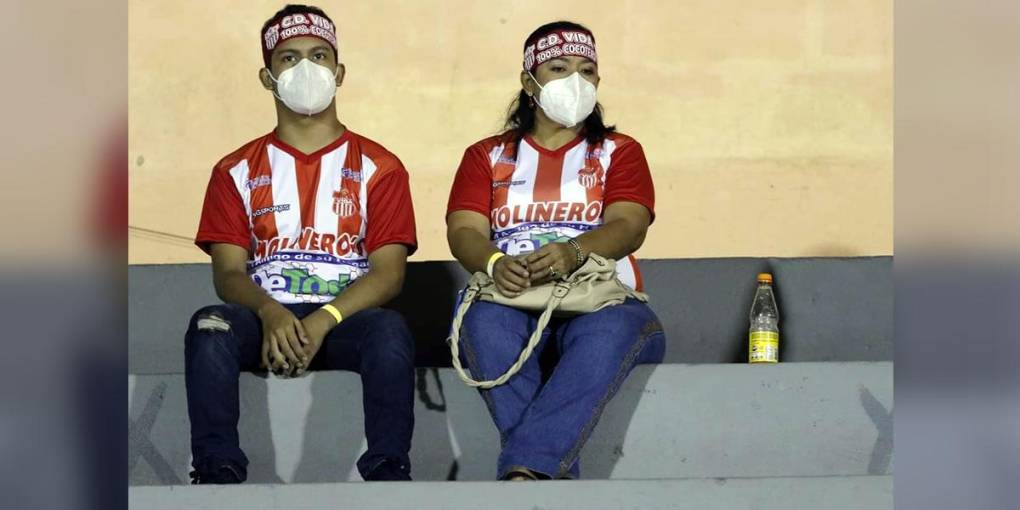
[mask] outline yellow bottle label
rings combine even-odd
[[[779,335],[777,332],[759,331],[752,331],[749,336],[749,363],[778,363],[778,358]]]

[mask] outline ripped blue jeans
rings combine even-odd
[[[503,478],[513,469],[522,467],[552,478],[579,478],[579,453],[596,425],[604,408],[635,365],[662,362],[665,347],[664,332],[654,312],[645,304],[629,298],[625,303],[571,318],[553,319],[544,332],[540,343],[520,371],[505,384],[488,390],[480,390],[501,437],[502,450],[497,465],[498,478]],[[515,362],[537,324],[537,314],[487,302],[475,302],[462,322],[461,341],[461,358],[476,380],[496,378]],[[554,340],[560,359],[544,385],[538,357]]]
[[[309,370],[347,370],[359,373],[362,379],[365,432],[368,448],[356,465],[363,478],[383,461],[392,460],[407,474],[410,470],[409,454],[414,423],[414,340],[402,316],[391,310],[373,308],[351,315],[328,333],[320,350],[312,360]],[[241,371],[260,371],[262,336],[261,322],[255,313],[239,305],[223,304],[202,308],[192,317],[185,340],[186,380],[193,460],[196,471],[202,473],[228,462],[244,481],[248,460],[240,447],[237,427],[239,419],[239,375]],[[314,304],[286,304],[287,308],[299,319],[322,306]]]

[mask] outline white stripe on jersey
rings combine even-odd
[[[519,146],[517,157],[517,162],[511,179],[511,183],[508,189],[507,200],[507,205],[512,207],[515,204],[527,204],[533,201],[534,188],[537,180],[537,174],[539,158],[539,153],[526,142],[521,142]],[[524,181],[524,184],[517,186],[512,184],[518,181]]]
[[[566,202],[587,203],[587,189],[579,182],[579,174],[581,169],[585,167],[585,158],[588,148],[588,143],[585,141],[570,149],[564,156],[563,165],[561,169],[560,200]]]
[[[340,189],[342,176],[342,167],[350,143],[345,143],[336,149],[322,156],[320,162],[320,174],[316,192],[314,227],[318,232],[333,232],[337,229],[338,221],[338,216],[333,207],[334,193]]]
[[[366,232],[368,213],[368,186],[377,169],[377,167],[371,159],[362,154],[361,171],[361,179],[359,196],[360,204],[360,212],[362,219],[359,234],[360,239],[364,239]]]
[[[246,159],[242,159],[239,163],[229,170],[229,172],[242,199],[245,208],[249,223],[249,228],[253,228],[251,214],[251,189],[247,184],[249,173],[249,167]]]
[[[287,205],[286,210],[278,209],[274,212],[278,235],[296,239],[301,237],[301,206],[297,183],[295,160],[291,155],[270,144],[267,147],[272,178],[273,206]]]

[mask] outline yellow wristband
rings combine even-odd
[[[334,305],[330,304],[325,305],[320,308],[331,314],[334,318],[338,325],[343,319],[342,315],[340,312]]]
[[[488,260],[486,272],[490,278],[493,278],[493,269],[495,264],[498,260],[506,255],[504,252],[500,251],[499,252],[493,253]]]

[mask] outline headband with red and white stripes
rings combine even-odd
[[[565,56],[581,56],[597,63],[597,57],[594,39],[591,33],[574,30],[556,30],[548,33],[537,39],[535,43],[527,46],[524,52],[523,66],[524,70],[531,72],[540,65],[554,58]]]
[[[268,67],[273,49],[281,43],[291,38],[306,36],[319,38],[332,46],[334,52],[338,54],[338,48],[335,27],[328,19],[313,13],[296,13],[284,17],[278,22],[267,27],[262,35],[263,58]]]

